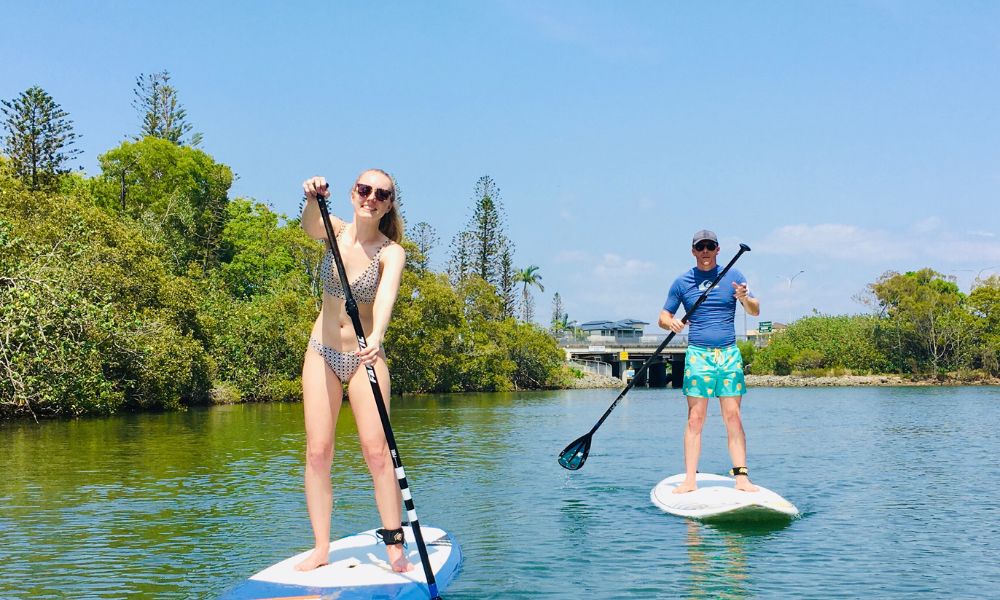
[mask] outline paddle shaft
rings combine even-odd
[[[672,332],[663,340],[652,354],[644,362],[636,372],[631,380],[590,431],[588,435],[592,435],[599,428],[621,400],[632,388],[639,377],[675,336],[676,332]],[[712,282],[708,289],[700,296],[691,309],[687,311],[681,321],[686,324],[693,313],[705,300],[709,294],[737,261],[743,253],[750,250],[749,246],[741,244],[738,252]]]
[[[400,455],[395,440],[388,414],[373,365],[365,364],[368,377],[390,453],[406,510],[426,578],[431,598],[435,600],[440,599],[434,575],[419,524],[413,500],[411,495]],[[336,238],[330,220],[326,199],[317,194],[317,200],[330,248],[332,252],[345,298],[345,307],[353,326],[360,350],[366,348],[367,344],[360,318],[358,307],[350,287]]]

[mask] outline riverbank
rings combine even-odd
[[[963,377],[951,374],[942,379],[926,377],[921,378],[894,374],[873,375],[810,376],[802,375],[746,375],[747,387],[888,387],[965,386],[971,385],[990,386],[1000,386],[1000,378],[994,378],[979,376]],[[571,378],[563,389],[612,388],[624,388],[624,383],[616,378],[585,372],[581,378]]]
[[[748,387],[859,387],[882,386],[948,386],[971,385],[1000,385],[1000,379],[987,377],[963,377],[951,375],[941,378],[903,376],[894,374],[876,375],[809,376],[799,375],[746,375],[746,382]]]
[[[581,376],[578,378],[574,376],[566,377],[565,386],[559,386],[565,389],[582,389],[605,388],[621,388],[625,385],[620,379],[608,376],[600,375],[585,371],[580,371]]]

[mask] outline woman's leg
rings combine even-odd
[[[329,550],[332,507],[331,470],[336,422],[342,402],[342,384],[318,353],[311,348],[306,351],[303,367],[303,399],[306,437],[305,492],[308,512],[315,539],[313,553],[296,566],[296,570],[307,571],[327,563]]]
[[[362,452],[373,479],[375,500],[383,528],[391,530],[401,527],[401,495],[392,460],[366,369],[362,366],[353,374],[348,390],[351,408],[357,424]],[[390,378],[384,359],[379,358],[375,365],[375,369],[383,399],[388,411],[390,404]],[[405,557],[402,545],[388,545],[387,550],[392,569],[400,572],[412,570],[413,566]]]

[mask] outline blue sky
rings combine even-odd
[[[204,150],[239,174],[231,195],[253,197],[291,215],[297,210],[302,179],[319,173],[331,180],[343,207],[355,175],[373,165],[398,177],[408,223],[429,222],[442,240],[432,254],[433,267],[443,268],[449,241],[468,219],[475,180],[488,173],[499,185],[519,266],[538,265],[546,292],[534,294],[539,318],[548,320],[553,292],[560,292],[572,320],[636,318],[654,322],[672,279],[694,263],[688,251],[692,232],[707,227],[719,233],[724,263],[743,241],[754,249],[739,262],[762,304],[762,319],[787,322],[816,311],[835,315],[866,309],[852,298],[884,272],[930,267],[955,277],[966,292],[976,276],[1000,272],[1000,6],[991,2],[535,2],[529,1],[423,2],[2,2],[0,6],[0,99],[40,84],[69,112],[80,135],[81,166],[96,174],[98,157],[140,128],[131,93],[138,74],[169,70]]]

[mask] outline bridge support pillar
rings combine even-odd
[[[684,355],[684,354],[672,356],[670,362],[671,368],[670,379],[671,387],[676,389],[683,387]]]
[[[667,375],[666,362],[658,361],[652,363],[647,370],[648,376],[649,387],[660,388],[666,387],[668,380]]]

